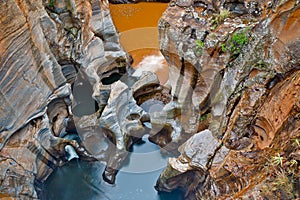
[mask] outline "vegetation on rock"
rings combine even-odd
[[[249,40],[247,34],[248,29],[246,27],[246,29],[239,31],[235,32],[227,43],[223,43],[221,46],[223,52],[229,52],[232,56],[236,56],[240,54],[243,47],[247,44]]]

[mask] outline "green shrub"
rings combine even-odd
[[[55,1],[57,0],[50,0],[49,5],[49,7],[54,7]]]
[[[248,29],[244,29],[243,31],[235,32],[232,36],[230,40],[229,40],[227,44],[222,44],[221,47],[223,52],[229,52],[233,55],[237,55],[240,54],[241,51],[244,46],[248,43],[248,39],[247,32]]]
[[[201,40],[197,40],[196,43],[195,51],[197,55],[200,55],[198,56],[202,55],[204,47],[204,44]]]

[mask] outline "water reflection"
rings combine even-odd
[[[58,199],[62,200],[66,200],[70,199],[75,200],[91,200],[95,199],[100,200],[183,200],[183,195],[179,190],[172,193],[162,193],[158,194],[154,187],[157,179],[163,168],[154,171],[143,173],[130,173],[122,171],[122,170],[118,173],[115,185],[110,185],[103,181],[101,175],[104,169],[104,164],[97,162],[91,163],[80,160],[75,160],[75,159],[53,172],[44,185],[41,199],[48,200],[54,200]],[[140,144],[134,144],[133,151],[137,154],[144,154],[142,153],[157,151],[158,147],[147,140],[146,135]],[[165,166],[168,158],[160,154],[157,154],[163,162],[163,166]],[[133,167],[130,165],[135,165],[138,163],[131,162],[131,157],[127,167]],[[141,168],[140,171],[144,171]]]
[[[103,181],[102,176],[105,167],[103,163],[97,162],[91,163],[76,159],[72,160],[64,166],[55,170],[50,176],[43,187],[43,191],[40,198],[46,200],[66,200],[70,199],[75,200],[91,200],[95,199],[100,200],[183,200],[183,195],[179,190],[172,193],[161,193],[159,194],[155,191],[154,186],[159,175],[167,163],[167,157],[161,154],[159,148],[154,144],[149,142],[146,134],[140,143],[134,145],[131,151],[131,155],[127,163],[120,171],[117,176],[115,185],[110,185]],[[141,4],[119,5],[110,5],[111,12],[114,22],[121,34],[121,42],[126,50],[131,52],[135,62],[132,66],[136,68],[141,67],[141,70],[155,70],[162,84],[168,80],[168,69],[166,64],[159,52],[157,24],[160,17],[168,4],[154,3],[139,3]],[[130,49],[129,45],[133,45],[133,41],[138,44],[137,48]],[[144,46],[144,41],[150,41],[154,46]],[[147,60],[147,56],[152,59],[156,63],[151,63]],[[142,34],[138,31],[145,31],[149,35]],[[143,64],[142,60],[153,65],[147,65]],[[143,43],[136,42],[139,38]],[[153,159],[148,158],[153,155]],[[133,34],[134,38],[130,38]],[[144,27],[151,27],[147,29]],[[135,31],[128,31],[133,29]]]

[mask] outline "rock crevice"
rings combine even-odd
[[[117,174],[128,157],[129,149],[145,135],[149,133],[149,140],[160,146],[162,151],[177,155],[169,159],[167,167],[158,178],[155,188],[160,191],[184,190],[186,199],[212,199],[251,198],[286,199],[299,198],[299,185],[300,95],[299,46],[300,42],[299,19],[299,1],[213,1],[179,0],[170,2],[158,25],[160,48],[169,66],[169,80],[163,87],[154,73],[136,71],[130,67],[130,59],[119,43],[119,38],[109,13],[108,2],[95,0],[84,1],[74,0],[57,1],[53,0],[23,1],[0,1],[0,162],[0,192],[6,196],[18,198],[39,198],[44,182],[56,167],[64,165],[69,159],[79,157],[86,160],[107,162],[102,177],[107,183],[114,183]],[[159,110],[151,110],[152,105],[158,106]],[[115,1],[112,3],[129,3]]]
[[[296,1],[274,2],[270,5],[265,1],[251,1],[247,2],[231,1],[216,1],[212,3],[206,0],[204,5],[191,1],[177,1],[169,4],[159,23],[160,41],[160,47],[168,62],[170,70],[169,83],[172,87],[172,94],[189,100],[187,87],[193,88],[193,101],[187,105],[196,107],[200,123],[206,122],[209,129],[200,132],[191,137],[179,148],[181,155],[177,158],[170,159],[168,166],[157,181],[156,189],[160,191],[170,191],[180,188],[186,192],[186,199],[214,198],[218,199],[237,198],[286,198],[291,199],[299,196],[296,185],[299,175],[299,160],[292,158],[286,149],[299,153],[299,146],[295,145],[289,148],[292,138],[299,138],[298,127],[293,125],[299,122],[296,116],[299,109],[298,79],[299,67],[299,53],[294,47],[299,45],[300,34],[290,34],[286,32],[292,24],[300,23],[295,18],[300,8]],[[193,70],[188,71],[183,69],[184,65],[180,65],[180,59],[191,63],[191,68],[198,72],[195,85]],[[285,164],[274,164],[275,159],[285,159]],[[285,178],[285,187],[277,183],[271,183]],[[208,134],[212,138],[211,142],[204,136]],[[294,32],[299,32],[298,28],[293,28]],[[268,192],[264,189],[273,188]],[[204,147],[206,142],[209,148]],[[287,176],[294,177],[288,180]]]

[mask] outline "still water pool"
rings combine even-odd
[[[81,160],[73,160],[62,167],[55,170],[45,182],[41,196],[41,200],[184,200],[183,193],[179,191],[175,191],[171,193],[158,193],[154,188],[157,179],[167,163],[168,158],[161,154],[158,146],[148,141],[147,136],[144,136],[142,142],[133,146],[132,152],[128,161],[119,172],[116,178],[116,184],[110,185],[103,181],[102,176],[105,166],[102,162],[88,162]],[[169,4],[155,3],[141,3],[137,4],[131,4],[109,5],[114,23],[120,33],[120,40],[124,48],[131,53],[134,60],[133,67],[138,68],[140,63],[148,56],[154,56],[157,61],[154,65],[163,66],[155,70],[162,84],[168,79],[168,69],[165,63],[161,61],[159,50],[157,25],[160,17]],[[137,47],[132,48],[133,42]],[[149,39],[150,44],[146,43]],[[152,70],[153,66],[149,65]],[[147,32],[147,37],[144,36]]]
[[[131,156],[127,165],[122,168],[118,174],[116,180],[116,184],[110,185],[103,181],[102,175],[105,165],[99,162],[92,162],[94,163],[74,159],[62,167],[57,169],[50,175],[43,188],[43,193],[40,199],[47,200],[126,200],[183,200],[183,192],[177,191],[170,193],[159,193],[153,188],[159,175],[167,163],[167,157],[163,156],[156,145],[148,141],[147,136],[145,136],[142,143],[136,144],[133,147],[132,151],[135,152]],[[149,158],[147,158],[148,153],[158,156],[153,166],[155,166],[152,171],[148,169],[147,170]],[[134,159],[140,155],[144,155],[146,159]],[[132,171],[133,168],[137,171]]]

